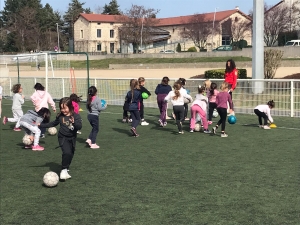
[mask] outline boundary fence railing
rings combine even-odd
[[[242,113],[246,114],[253,113],[254,106],[265,103],[270,100],[275,100],[275,107],[272,111],[272,115],[279,116],[300,117],[300,80],[286,80],[282,79],[262,80],[243,79],[238,81],[238,85],[233,94],[234,109],[236,113]],[[126,79],[103,79],[94,78],[89,80],[89,84],[97,87],[99,97],[104,99],[111,105],[123,105],[125,95],[130,88],[129,87],[130,78]],[[70,78],[48,78],[48,91],[54,99],[59,99],[65,96],[69,96],[72,91],[72,86],[70,82]],[[46,80],[42,77],[20,77],[19,81],[22,85],[24,94],[28,99],[34,91],[33,87],[36,82],[39,82],[45,85]],[[157,107],[156,96],[154,92],[156,87],[161,81],[160,79],[146,79],[146,84],[145,86],[152,94],[144,103],[146,107]],[[18,83],[18,79],[15,77],[1,77],[0,82],[3,89],[3,97],[10,97],[14,94],[10,91],[12,86],[12,85]],[[77,94],[85,100],[87,96],[87,84],[88,80],[85,78],[76,78],[76,82]],[[204,79],[188,79],[187,82],[186,88],[190,90],[193,98],[197,94],[198,86],[203,84]],[[219,87],[223,80],[219,79],[210,80],[217,83]],[[172,86],[175,80],[175,78],[168,83]],[[259,90],[255,88],[257,83],[260,83]]]

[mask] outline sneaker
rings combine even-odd
[[[4,126],[8,121],[8,119],[5,115],[3,118],[3,122]]]
[[[161,119],[157,120],[159,121],[159,124],[162,128],[164,125]]]
[[[22,129],[20,128],[16,128],[16,127],[12,130],[17,131],[22,131]]]
[[[60,174],[60,178],[61,180],[65,180],[70,178],[72,177],[68,174],[68,170],[67,169],[63,169]]]
[[[180,131],[177,133],[181,134],[184,134],[184,131]]]
[[[164,121],[163,126],[167,126],[167,122],[165,122]]]
[[[221,137],[227,137],[229,136],[225,133],[223,133],[222,132]]]
[[[132,119],[128,119],[128,122],[131,123],[132,121]]]
[[[25,145],[25,147],[23,148],[28,149],[32,149],[33,145]]]
[[[90,139],[88,139],[85,141],[88,145],[92,146],[90,145],[92,144]]]
[[[35,145],[37,146],[33,146],[32,149],[34,151],[43,151],[44,149],[45,148],[39,145]]]
[[[122,122],[125,123],[127,122],[127,119],[122,119]]]
[[[216,129],[217,131],[216,127],[213,127],[212,129],[212,133],[215,134],[216,134]]]
[[[41,134],[40,137],[41,138],[45,138],[45,134]]]
[[[208,121],[208,125],[211,125],[213,122],[212,121]]]
[[[90,147],[92,149],[97,149],[101,147],[96,144],[91,144]]]
[[[189,118],[185,118],[186,121],[191,120]]]
[[[261,128],[265,129],[272,129],[268,126],[266,125]]]
[[[132,133],[132,136],[137,137],[139,136],[137,133],[135,128],[133,127],[130,129]]]
[[[190,132],[193,133],[195,131],[192,129],[190,129]]]
[[[142,121],[141,124],[142,126],[146,126],[150,124],[145,121]]]
[[[77,134],[81,134],[81,131],[77,131]]]
[[[204,133],[209,134],[211,133],[211,131],[207,129],[208,130],[204,130]]]
[[[166,117],[167,120],[173,119],[171,117],[167,116]]]

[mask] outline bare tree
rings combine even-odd
[[[212,34],[213,28],[212,22],[208,22],[203,14],[195,14],[189,19],[187,24],[181,32],[180,35],[184,38],[188,38],[192,40],[197,48],[202,49],[206,47],[207,39],[210,34]],[[214,26],[217,27],[219,26]]]
[[[237,42],[241,40],[244,40],[247,34],[251,29],[251,25],[249,21],[245,20],[238,20],[240,21],[236,21],[232,22],[231,26],[232,38],[233,42]]]
[[[147,44],[151,42],[151,34],[153,30],[153,27],[159,23],[159,20],[153,17],[160,11],[152,8],[147,9],[143,7],[145,6],[132,5],[130,9],[125,12],[121,17],[121,21],[122,25],[119,29],[119,33],[120,39],[128,43],[132,43],[135,49],[136,47],[141,45],[141,39],[144,44]]]
[[[267,79],[273,79],[275,75],[278,68],[279,66],[280,68],[282,58],[283,56],[283,51],[279,50],[271,49],[269,49],[264,51],[264,78]]]

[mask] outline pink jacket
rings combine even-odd
[[[48,102],[49,103],[54,111],[56,110],[56,107],[54,102],[51,96],[48,92],[44,91],[37,90],[31,97],[31,99],[35,107],[35,111],[39,111],[42,107],[46,108],[50,108],[48,106]]]
[[[79,104],[77,102],[73,101],[72,100],[73,109],[74,107],[74,112],[77,114],[79,114]]]

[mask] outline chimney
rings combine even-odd
[[[238,10],[239,10],[239,6],[236,6],[235,9]]]

